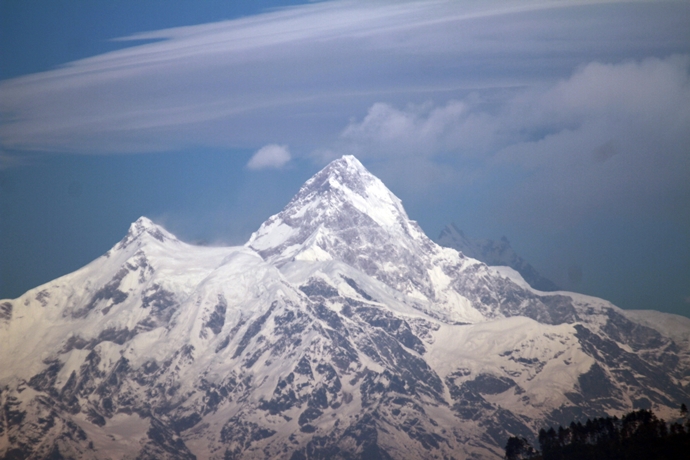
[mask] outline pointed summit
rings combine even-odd
[[[388,227],[399,226],[408,220],[407,214],[403,208],[400,200],[376,177],[372,174],[352,155],[345,155],[339,159],[335,160],[306,182],[286,208],[297,207],[320,200],[333,211],[339,205],[352,206],[358,211],[368,216],[381,226]]]
[[[429,256],[437,253],[441,249],[426,236],[416,222],[409,219],[399,199],[377,178],[373,175],[353,156],[345,156],[332,162],[306,182],[297,194],[281,212],[268,219],[251,237],[246,245],[256,251],[268,262],[280,268],[293,261],[339,261],[368,275],[399,291],[422,298],[435,297],[428,271],[430,265]]]
[[[177,240],[177,238],[162,227],[156,224],[148,218],[143,215],[130,225],[128,232],[124,238],[116,245],[115,249],[123,249],[131,244],[135,240],[146,235],[152,237],[161,242],[165,242],[167,240]]]
[[[416,224],[410,221],[399,199],[377,178],[368,171],[354,156],[346,155],[332,162],[306,182],[295,196],[281,212],[268,219],[251,237],[247,245],[257,251],[266,259],[275,262],[284,259],[289,260],[310,246],[317,258],[338,258],[332,251],[339,252],[355,245],[360,247],[365,239],[364,234],[374,231],[389,238],[406,239],[427,239]],[[334,247],[326,243],[325,239],[334,239]]]

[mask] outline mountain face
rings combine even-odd
[[[556,291],[560,289],[556,284],[541,275],[537,270],[514,251],[506,237],[502,237],[500,241],[485,239],[478,240],[469,238],[454,224],[449,224],[442,230],[437,239],[439,245],[455,249],[467,256],[478,260],[490,266],[507,266],[517,271],[528,284],[535,289],[542,291]]]
[[[516,271],[490,267],[453,249],[436,246],[406,214],[399,200],[354,158],[346,156],[331,163],[306,183],[280,214],[270,217],[242,247],[201,247],[188,245],[144,217],[132,224],[125,238],[104,255],[81,269],[23,294],[19,299],[0,301],[0,458],[63,459],[235,459],[254,458],[319,459],[500,458],[509,435],[533,438],[540,427],[586,417],[620,414],[634,408],[653,408],[662,418],[671,419],[682,402],[690,400],[690,320],[656,312],[626,312],[601,299],[565,292],[548,294],[533,290]]]

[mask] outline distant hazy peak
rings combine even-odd
[[[499,241],[487,239],[473,239],[466,236],[455,224],[451,223],[440,232],[437,242],[441,246],[453,248],[461,252],[466,256],[477,259],[491,266],[508,266],[519,272],[522,276],[533,288],[544,291],[553,291],[561,289],[555,283],[544,277],[532,266],[515,252],[504,235]]]
[[[439,238],[440,238],[446,235],[457,235],[461,237],[465,238],[465,234],[464,233],[461,229],[457,227],[455,223],[449,223],[451,224],[447,224],[441,232],[439,236]]]

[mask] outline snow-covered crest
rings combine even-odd
[[[151,237],[162,243],[166,241],[178,241],[177,238],[162,227],[156,224],[144,215],[130,225],[128,232],[124,238],[116,245],[115,250],[120,250],[124,249],[134,241],[142,237]]]
[[[426,242],[427,238],[415,223],[409,220],[400,200],[376,177],[369,172],[354,156],[346,155],[332,162],[306,182],[295,196],[281,212],[268,219],[251,237],[247,244],[271,261],[288,260],[306,249],[305,243],[315,244],[333,257],[333,252],[326,242],[330,238],[340,239],[354,231],[360,234],[372,228],[398,239],[414,239]]]

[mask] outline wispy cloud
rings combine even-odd
[[[518,200],[533,205],[533,212],[541,217],[564,224],[594,211],[634,213],[660,211],[686,219],[690,218],[685,202],[690,198],[690,190],[686,180],[690,175],[690,156],[687,149],[690,141],[690,59],[687,55],[663,59],[648,59],[638,62],[626,62],[618,65],[593,63],[541,94],[533,94],[514,100],[502,126],[512,126],[514,136],[524,132],[525,138],[507,145],[496,153],[493,164],[521,167],[531,178],[522,182],[509,204],[516,205]]]
[[[468,118],[470,111],[468,105],[462,102],[451,100],[445,106],[437,107],[426,104],[400,109],[385,103],[376,103],[370,107],[366,115],[361,121],[351,121],[341,135],[341,139],[362,156],[377,155],[417,155],[428,156],[450,148],[454,150],[460,145],[465,137],[461,132],[466,124],[471,122]]]
[[[688,61],[690,30],[681,18],[690,16],[690,4],[673,2],[539,1],[525,2],[370,2],[332,1],[279,10],[248,18],[136,34],[120,40],[158,40],[70,63],[58,69],[0,82],[0,146],[17,157],[28,151],[91,153],[142,152],[176,150],[191,146],[252,149],[257,152],[246,168],[282,167],[292,157],[310,154],[324,159],[347,152],[388,163],[387,170],[415,174],[403,187],[469,183],[509,174],[513,185],[505,204],[516,213],[531,205],[530,216],[558,221],[602,209],[630,207],[687,197],[689,131]]]
[[[639,56],[635,53],[667,53],[686,48],[690,38],[687,27],[668,25],[668,18],[687,15],[688,7],[674,2],[641,4],[540,0],[528,2],[481,1],[367,2],[335,1],[290,8],[243,19],[142,33],[121,40],[154,39],[158,40],[70,63],[54,70],[0,82],[0,141],[6,149],[16,151],[36,150],[85,153],[141,152],[172,150],[191,146],[257,148],[270,139],[293,146],[293,150],[312,149],[332,141],[350,117],[359,116],[377,100],[396,108],[431,100],[463,99],[470,90],[532,85],[562,77],[589,60]]]
[[[284,145],[271,144],[263,147],[254,154],[247,164],[247,167],[252,170],[268,169],[271,168],[277,169],[283,167],[291,158],[288,147]]]

